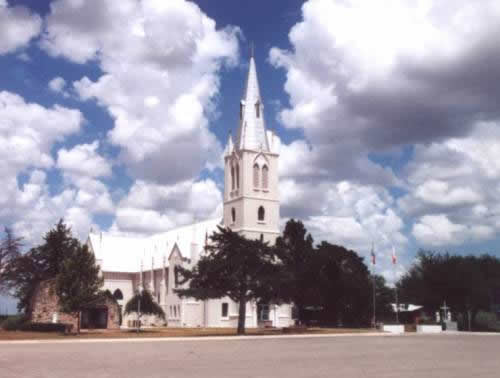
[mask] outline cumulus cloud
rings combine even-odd
[[[65,95],[67,95],[67,93],[63,90],[66,86],[66,80],[65,80],[61,77],[56,77],[49,81],[48,86],[50,90],[57,93],[61,93]]]
[[[119,203],[116,213],[116,220],[111,229],[116,232],[141,233],[150,234],[156,232],[165,231],[174,227],[191,223],[200,220],[222,216],[222,194],[214,181],[208,179],[199,181],[190,180],[173,185],[160,185],[137,180],[126,197]]]
[[[99,177],[109,176],[111,173],[111,163],[98,154],[99,142],[95,141],[90,144],[84,144],[78,145],[69,150],[62,147],[58,152],[57,167],[70,174],[73,174],[78,176]]]
[[[22,6],[9,6],[8,2],[4,0],[0,0],[0,55],[13,52],[25,46],[35,37],[40,33],[42,22],[41,18],[38,15],[34,14],[28,9]]]
[[[84,119],[83,115],[79,110],[71,109],[58,105],[49,108],[33,103],[28,103],[19,95],[6,91],[0,91],[0,173],[10,175],[20,173],[24,168],[29,167],[50,168],[54,163],[51,153],[51,148],[54,142],[63,140],[65,136],[79,131]]]
[[[370,149],[378,149],[390,146],[421,142],[466,134],[477,119],[496,119],[500,115],[495,102],[500,93],[490,82],[500,77],[500,52],[498,36],[500,29],[500,6],[496,0],[482,1],[473,5],[467,0],[444,4],[438,1],[390,1],[383,7],[374,2],[359,1],[311,0],[303,5],[303,21],[293,27],[289,35],[294,50],[286,51],[275,48],[271,50],[270,59],[275,66],[285,68],[287,75],[285,89],[290,95],[290,108],[283,110],[280,117],[286,126],[304,128],[306,135],[315,142],[325,141],[330,144],[349,143],[354,136]]]
[[[201,169],[220,165],[221,146],[209,129],[209,124],[215,99],[219,89],[219,72],[222,66],[236,64],[238,57],[238,28],[217,29],[214,21],[208,17],[193,3],[182,0],[163,1],[149,0],[145,1],[128,0],[119,2],[109,1],[56,1],[52,3],[41,45],[51,55],[64,57],[77,63],[96,62],[104,74],[95,81],[85,77],[73,83],[74,89],[82,100],[94,100],[106,109],[114,120],[114,128],[108,133],[109,141],[121,148],[121,161],[126,164],[132,177],[168,185],[190,179],[198,175]]]

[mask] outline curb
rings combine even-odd
[[[0,345],[19,345],[42,344],[57,344],[80,343],[106,343],[133,342],[137,343],[154,342],[172,342],[215,341],[230,341],[253,340],[297,339],[316,338],[331,338],[354,337],[419,337],[462,336],[500,336],[500,333],[484,332],[467,332],[449,331],[438,334],[425,334],[411,333],[397,334],[376,332],[360,333],[319,334],[280,335],[260,335],[238,336],[213,336],[191,337],[158,337],[124,338],[99,338],[79,339],[57,340],[52,339],[30,340],[0,340]]]

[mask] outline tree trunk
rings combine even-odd
[[[76,313],[77,319],[77,328],[76,333],[79,334],[80,334],[80,321],[81,313],[79,312]]]
[[[246,301],[244,297],[239,299],[239,310],[238,323],[237,334],[239,335],[243,335],[245,334],[245,330],[246,310]]]

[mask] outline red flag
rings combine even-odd
[[[376,263],[376,256],[374,252],[374,248],[372,243],[371,256],[372,265],[375,265]]]
[[[392,248],[392,263],[395,265],[397,261],[396,252],[394,246]]]

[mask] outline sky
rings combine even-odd
[[[354,0],[263,1],[103,0],[0,0],[0,186],[0,224],[11,227],[29,246],[37,243],[62,216],[82,241],[90,230],[145,236],[199,220],[222,216],[222,152],[230,132],[236,132],[239,105],[247,72],[250,47],[253,42],[267,127],[276,131],[282,141],[279,169],[282,225],[291,217],[301,219],[318,243],[323,239],[352,249],[367,257],[373,243],[377,257],[376,271],[392,281],[409,267],[419,249],[444,252],[499,255],[500,219],[500,2],[494,1],[389,0],[383,3]],[[393,246],[399,258],[394,268],[389,258]]]

